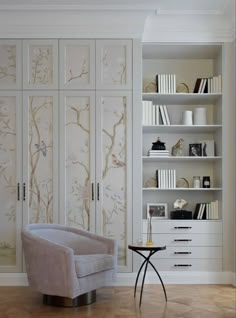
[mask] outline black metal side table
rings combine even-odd
[[[128,245],[128,248],[133,251],[137,253],[143,257],[144,259],[143,263],[141,265],[137,274],[134,290],[134,298],[136,295],[137,284],[138,282],[139,276],[143,267],[145,266],[144,273],[142,281],[140,296],[139,307],[141,306],[143,289],[147,269],[149,263],[150,264],[158,276],[162,285],[162,286],[165,296],[166,301],[167,301],[167,297],[165,287],[160,275],[155,267],[150,260],[151,256],[153,256],[156,252],[167,249],[166,248],[166,246],[158,246],[152,245],[154,246],[138,245]],[[141,252],[144,251],[149,251],[149,255],[147,257]]]

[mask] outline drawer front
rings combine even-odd
[[[193,220],[185,221],[187,220],[180,221],[182,220],[165,220],[167,221],[161,220],[153,220],[152,223],[152,229],[153,233],[213,233],[218,234],[222,233],[222,221],[208,221],[204,220],[200,221]],[[147,221],[143,220],[143,233],[147,233]]]
[[[207,258],[212,259],[222,259],[222,247],[185,247],[179,246],[181,247],[167,247],[166,250],[160,251],[159,251],[152,256],[152,260],[156,258],[161,259],[169,258],[178,259],[194,259],[196,258],[203,259]],[[148,254],[148,252],[145,252],[146,257]]]
[[[222,235],[220,234],[153,234],[152,237],[154,244],[160,246],[178,246],[182,247],[189,246],[217,246],[221,247],[222,245]],[[143,233],[143,241],[145,245],[147,239],[147,235]]]
[[[220,259],[167,259],[151,259],[152,262],[158,271],[211,271],[222,271],[222,260]],[[152,267],[149,264],[148,271],[153,271]]]

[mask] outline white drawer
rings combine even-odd
[[[156,252],[152,257],[152,260],[156,258],[162,259],[160,258],[187,259],[191,259],[198,258],[203,259],[207,258],[212,259],[221,259],[222,257],[222,247],[183,247],[179,246],[181,247],[167,247],[166,250]],[[148,255],[148,252],[145,252],[145,255]]]
[[[189,221],[183,220],[152,220],[152,229],[153,233],[214,233],[218,234],[222,233],[222,221],[209,221],[203,220],[199,221],[195,220],[187,220]],[[147,222],[145,219],[143,222],[143,233],[147,233]]]
[[[222,235],[220,234],[153,234],[152,237],[154,244],[160,246],[184,246],[182,247],[189,246],[222,246]],[[143,233],[143,241],[145,245],[147,239],[147,235]]]
[[[222,271],[222,260],[220,259],[167,259],[157,259],[151,258],[151,261],[158,271],[211,271]],[[153,271],[152,267],[149,264],[148,269],[148,271]]]

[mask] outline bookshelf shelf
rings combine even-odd
[[[222,160],[222,156],[206,157],[191,157],[187,156],[177,157],[172,156],[166,157],[158,157],[142,156],[143,162],[181,162],[212,162],[220,160]]]
[[[212,133],[217,131],[222,128],[222,125],[194,125],[190,126],[180,125],[154,125],[150,126],[143,126],[143,132],[146,133],[194,133]]]
[[[142,96],[143,96],[143,100],[151,100],[156,103],[171,105],[178,105],[182,104],[189,105],[189,104],[196,105],[200,105],[198,104],[205,105],[212,104],[216,103],[216,101],[220,100],[222,96],[222,94],[204,93],[181,93],[169,94],[149,93],[143,93]]]
[[[142,188],[143,191],[184,191],[186,192],[191,191],[198,192],[200,191],[205,192],[218,191],[222,191],[222,188],[215,188],[211,187],[213,188],[172,188],[168,189],[152,188]]]

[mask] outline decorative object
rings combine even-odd
[[[182,139],[179,139],[177,143],[172,147],[172,151],[171,152],[172,156],[184,156],[184,152],[183,145],[184,147],[183,142],[185,141],[181,138]]]
[[[194,110],[193,119],[194,125],[207,125],[207,112],[206,108],[195,108]]]
[[[154,213],[154,209],[153,208],[149,208],[147,212],[147,239],[146,244],[147,246],[151,246],[153,245],[152,236],[152,217]]]
[[[182,125],[188,125],[186,126],[190,125],[193,125],[192,115],[192,111],[188,110],[187,110],[183,112],[182,117]]]
[[[177,188],[189,188],[189,183],[187,179],[185,178],[181,178],[177,180],[176,185]]]
[[[152,150],[166,150],[165,142],[161,142],[159,136],[157,140],[157,141],[152,143]]]
[[[153,188],[157,187],[157,182],[156,178],[152,177],[148,179],[144,182],[144,187],[147,188]]]
[[[200,176],[194,176],[193,179],[193,188],[201,188],[201,181]]]
[[[202,187],[205,188],[210,188],[210,176],[203,176],[202,183]]]
[[[143,86],[143,92],[146,93],[155,93],[157,90],[157,86],[155,82],[149,81],[151,82],[144,81]]]
[[[176,92],[177,93],[189,93],[189,88],[187,84],[185,83],[180,83],[177,85]]]
[[[197,143],[193,144],[189,144],[189,156],[202,156],[202,144],[200,143]]]
[[[163,219],[167,219],[167,203],[148,203],[147,206],[147,218]],[[151,215],[150,214],[150,210],[152,210]]]
[[[214,140],[203,140],[198,142],[202,144],[202,156],[207,157],[211,156],[215,156],[215,144]]]
[[[174,208],[177,209],[181,209],[189,203],[185,200],[183,199],[177,199],[174,203]]]
[[[178,199],[174,202],[174,206],[173,204],[175,210],[170,212],[170,218],[173,219],[192,219],[192,211],[183,210],[183,207],[187,205],[189,203],[186,200],[182,199]]]

